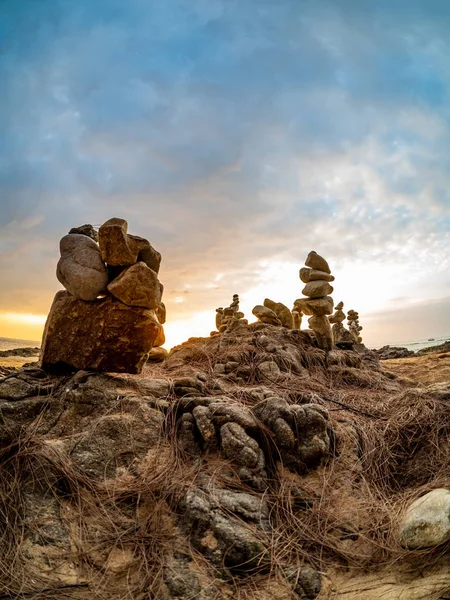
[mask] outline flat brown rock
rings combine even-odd
[[[153,311],[140,308],[130,307],[109,296],[92,302],[86,302],[77,299],[66,292],[58,292],[55,297],[45,326],[40,363],[43,369],[50,371],[62,370],[68,366],[78,369],[111,372],[140,373],[146,361],[160,328]]]
[[[152,270],[143,262],[138,262],[120,273],[108,286],[108,291],[123,303],[131,306],[152,309],[157,309],[160,305],[163,287],[160,283],[156,273]]]

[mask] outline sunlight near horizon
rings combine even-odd
[[[7,312],[3,313],[0,313],[0,320],[4,320],[10,324],[16,323],[22,325],[45,325],[46,315],[40,315],[32,313],[26,313]]]

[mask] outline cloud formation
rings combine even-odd
[[[54,277],[58,239],[73,226],[86,222],[99,224],[113,215],[128,219],[132,231],[148,237],[164,256],[162,275],[172,312],[180,318],[224,304],[235,290],[244,296],[265,282],[264,263],[301,265],[311,247],[324,254],[349,287],[341,292],[348,297],[357,287],[354,276],[363,269],[374,273],[373,291],[381,308],[388,308],[391,297],[403,296],[425,302],[450,295],[449,101],[450,5],[444,0],[376,1],[328,0],[295,0],[277,3],[266,0],[110,0],[107,4],[98,0],[47,0],[43,2],[4,0],[0,6],[0,75],[3,85],[0,108],[0,126],[5,134],[0,141],[0,309],[46,312],[57,284]],[[361,309],[375,310],[369,300],[362,298]],[[443,326],[450,333],[450,316]]]

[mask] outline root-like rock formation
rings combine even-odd
[[[311,332],[258,322],[206,338],[194,338],[173,350],[164,362],[144,367],[140,375],[95,373],[81,370],[75,373],[51,374],[40,368],[25,368],[0,379],[0,503],[1,593],[7,598],[79,599],[228,600],[241,597],[246,600],[363,600],[411,598],[434,600],[445,598],[450,586],[447,521],[450,409],[443,387],[419,385],[381,369],[376,353],[336,349],[324,352]],[[440,534],[416,537],[422,522],[431,526],[437,514]]]

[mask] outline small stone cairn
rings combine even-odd
[[[343,311],[344,303],[339,301],[335,308],[335,313],[329,317],[329,321],[332,325],[333,342],[338,348],[345,349],[351,349],[355,341],[351,333],[344,327],[343,323],[345,320],[346,316]]]
[[[232,331],[242,325],[248,325],[248,320],[244,318],[244,313],[239,310],[239,294],[234,294],[230,306],[225,308],[221,307],[216,309],[216,324],[217,332],[211,332],[212,335],[217,335],[218,332],[222,333],[226,331]]]
[[[327,315],[331,315],[333,311],[334,301],[330,295],[333,291],[333,287],[329,283],[335,280],[326,260],[314,251],[310,251],[305,262],[306,267],[300,269],[299,275],[302,282],[306,284],[301,293],[308,297],[299,299],[294,302],[294,307],[301,312],[312,317],[308,319],[309,325],[315,334],[318,342],[319,347],[327,351],[331,350],[333,346],[333,341],[330,323]]]
[[[353,310],[349,310],[347,314],[348,329],[353,337],[355,341],[355,343],[360,344],[362,343],[362,338],[359,332],[363,329],[359,322],[359,313]]]
[[[79,369],[103,372],[117,372],[140,373],[153,348],[157,349],[152,360],[157,360],[156,355],[163,358],[166,351],[159,348],[165,341],[163,325],[166,318],[166,309],[162,301],[163,287],[158,278],[161,256],[145,238],[127,234],[128,224],[124,219],[112,218],[105,222],[97,233],[91,224],[72,229],[60,242],[61,257],[57,266],[57,278],[66,290],[56,293],[46,324],[43,337],[40,364],[47,371],[58,371]]]

